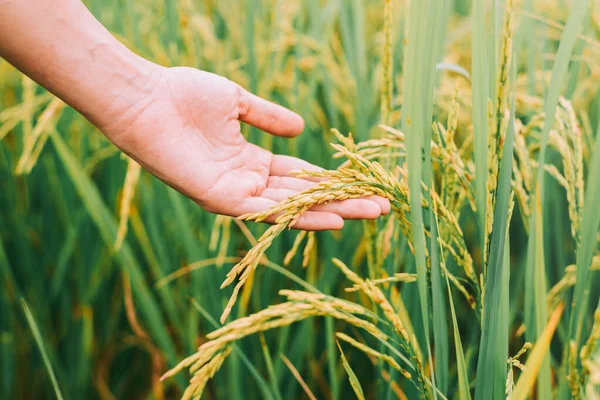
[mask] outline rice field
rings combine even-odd
[[[67,398],[312,399],[600,399],[600,40],[600,2],[596,0],[412,0],[259,0],[91,1],[86,5],[123,43],[148,59],[167,66],[191,66],[225,76],[254,93],[295,110],[305,118],[306,130],[296,139],[274,138],[247,126],[242,129],[248,140],[276,152],[300,157],[326,168],[322,171],[296,171],[299,177],[321,179],[317,186],[288,199],[268,211],[236,219],[210,214],[139,167],[80,115],[0,59],[0,397],[10,399]],[[392,212],[376,221],[347,221],[343,230],[313,233],[290,229],[302,214],[317,204],[377,194],[390,200]],[[274,225],[256,223],[276,215]]]

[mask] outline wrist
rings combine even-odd
[[[81,105],[76,107],[91,122],[110,138],[113,133],[115,126],[121,125],[129,119],[133,119],[138,112],[143,108],[143,104],[148,101],[161,78],[164,67],[144,59],[118,43],[115,48],[111,47],[97,51],[102,54],[97,57],[102,64],[96,87],[89,90],[90,98],[83,100]]]

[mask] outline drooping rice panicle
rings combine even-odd
[[[199,399],[202,394],[207,383],[214,375],[230,353],[233,343],[247,336],[272,329],[287,326],[311,317],[328,316],[344,321],[349,324],[366,331],[375,337],[388,342],[390,338],[373,323],[363,318],[373,316],[370,312],[360,305],[318,293],[287,290],[281,290],[280,294],[287,297],[287,302],[269,307],[255,314],[238,319],[207,335],[208,341],[201,345],[196,353],[186,358],[172,369],[162,376],[162,380],[169,378],[184,369],[189,368],[192,377],[184,395],[186,399]]]
[[[296,254],[300,245],[306,236],[308,232],[306,231],[300,231],[296,236],[292,248],[289,250],[284,259],[284,264],[285,266],[289,265],[291,261]]]
[[[15,172],[18,174],[28,174],[33,168],[48,138],[48,134],[52,129],[66,104],[59,99],[55,97],[46,107],[42,113],[38,118],[34,127],[30,129],[30,133],[25,135],[26,138],[23,151],[17,163]],[[26,103],[28,109],[32,108],[32,104]]]
[[[316,234],[313,232],[309,232],[307,242],[305,247],[303,251],[303,256],[302,265],[305,269],[307,267],[310,261],[311,254],[315,251],[316,241]]]

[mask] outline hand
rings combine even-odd
[[[240,131],[240,120],[275,135],[291,137],[298,135],[303,130],[303,121],[298,115],[246,92],[238,85],[219,76],[189,68],[163,68],[140,57],[121,44],[97,21],[80,0],[49,1],[45,0],[31,0],[26,2],[12,1],[0,6],[0,55],[82,114],[100,129],[109,139],[153,174],[209,211],[233,216],[262,211],[296,193],[312,186],[312,182],[289,176],[290,170],[318,168],[299,159],[274,154],[246,142]],[[343,218],[375,218],[391,209],[387,200],[375,197],[317,206],[303,215],[294,227],[309,230],[338,229],[343,226]]]
[[[246,213],[263,211],[298,192],[313,186],[314,182],[289,176],[291,170],[319,168],[300,159],[283,155],[276,155],[246,141],[240,131],[240,120],[276,136],[293,137],[301,133],[304,125],[301,116],[249,93],[238,85],[220,76],[190,68],[157,68],[148,91],[131,106],[121,107],[118,117],[100,127],[110,140],[137,161],[146,169],[169,185],[192,199],[207,211],[236,217]],[[388,200],[373,196],[365,199],[354,199],[317,206],[305,213],[294,227],[309,230],[340,229],[343,225],[343,219],[373,219],[390,211]]]

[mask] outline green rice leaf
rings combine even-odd
[[[444,274],[445,278],[446,286],[450,307],[453,332],[454,345],[456,356],[456,362],[458,385],[458,400],[471,400],[470,386],[468,376],[467,365],[464,354],[459,327],[457,320],[455,307],[449,280],[448,273]],[[434,224],[436,232],[438,232],[439,222],[436,214]],[[444,264],[445,264],[443,252],[439,254]],[[432,277],[432,284],[434,280]]]
[[[513,160],[515,117],[515,91],[513,87],[509,122],[504,142],[503,154],[500,163],[496,204],[494,212],[493,230],[491,235],[488,271],[485,280],[485,299],[483,313],[482,331],[477,368],[477,376],[475,390],[475,399],[498,399],[503,398],[506,378],[506,360],[508,356],[508,291],[510,274],[509,270],[510,262],[504,259],[507,255],[507,236],[509,225],[509,210],[511,198],[511,183]],[[513,60],[512,71],[512,85],[516,76],[515,64]]]
[[[440,250],[438,240],[438,231],[433,208],[431,206],[425,219],[431,233],[429,243],[431,283],[432,319],[434,338],[435,372],[433,382],[442,393],[447,393],[449,382],[449,370],[448,327],[446,311],[446,303],[442,287],[442,274],[440,260]],[[434,22],[434,28],[427,40],[431,40],[434,44],[431,49],[428,67],[431,68],[437,65],[437,61],[441,58],[441,51],[444,41],[443,18],[449,11],[449,1],[443,1],[441,6],[431,8],[431,22]],[[429,182],[430,188],[435,189],[431,153],[432,129],[426,129],[423,141],[425,158],[423,172],[423,182]],[[426,93],[433,93],[435,80],[435,70],[427,79]],[[425,116],[432,115],[433,101],[428,101],[425,97]],[[425,192],[425,197],[430,204],[432,203],[430,192]]]
[[[587,11],[589,0],[574,0],[569,17],[562,36],[556,56],[556,60],[553,65],[552,73],[544,104],[544,109],[545,117],[541,135],[540,151],[538,160],[539,164],[537,174],[537,183],[539,187],[539,192],[535,194],[540,196],[542,207],[543,208],[544,193],[543,168],[549,134],[551,129],[554,124],[554,116],[555,112],[568,69],[574,46],[580,28]]]
[[[334,319],[330,317],[325,317],[325,324],[326,334],[327,364],[330,380],[332,396],[334,400],[339,398],[339,391],[340,393],[339,385],[337,377],[338,364],[337,364],[334,356],[335,352],[334,341],[335,334]]]
[[[335,340],[339,349],[343,366],[347,373],[348,374],[350,383],[353,390],[359,400],[364,400],[365,398],[363,390],[359,381],[356,375],[349,364],[346,358],[339,342],[339,341]]]
[[[421,202],[421,178],[426,175],[426,183],[431,175],[430,148],[431,129],[430,125],[432,117],[436,58],[440,50],[434,39],[438,37],[444,3],[443,1],[409,2],[409,23],[405,61],[405,81],[402,120],[403,131],[406,135],[406,141],[410,197],[409,201],[411,210],[410,216],[415,254],[423,335],[422,342],[427,352],[430,367],[433,366],[430,345],[430,337],[428,279],[426,260],[426,245],[424,231],[424,221]],[[422,157],[429,158],[429,164],[426,160],[424,169]],[[431,371],[433,384],[435,388],[435,374]],[[435,389],[432,397],[438,397]]]
[[[581,339],[584,320],[588,307],[591,285],[593,280],[589,279],[590,271],[589,270],[596,247],[596,241],[597,235],[600,225],[600,207],[598,207],[600,199],[600,119],[596,132],[596,137],[592,155],[592,160],[589,169],[582,220],[580,231],[580,237],[581,243],[576,255],[576,280],[574,292],[574,305],[570,320],[571,339],[575,341],[576,346],[578,349]]]
[[[486,185],[488,173],[488,167],[487,163],[488,153],[488,110],[490,74],[488,48],[486,41],[486,29],[484,5],[484,1],[472,1],[472,63],[471,72],[472,94],[472,115],[474,131],[474,156],[476,171],[475,185],[476,189],[476,200],[482,249],[484,245],[485,218],[487,195]]]
[[[282,399],[278,386],[278,379],[273,367],[272,357],[271,357],[269,349],[264,336],[264,332],[260,332],[259,337],[263,354],[267,368],[268,374],[269,374],[270,384],[272,391],[277,399],[280,400]]]
[[[47,371],[49,376],[57,399],[59,400],[63,400],[63,396],[61,391],[53,369],[51,361],[44,344],[42,336],[34,318],[25,300],[21,297],[21,305],[28,323],[41,354]]]
[[[431,226],[431,283],[432,308],[432,314],[434,341],[435,371],[436,385],[442,393],[447,393],[449,381],[449,361],[448,338],[448,326],[446,312],[447,307],[442,284],[442,274],[440,262],[440,255],[438,243],[437,223],[433,223]],[[432,209],[430,209],[430,217],[433,221],[435,217]]]

